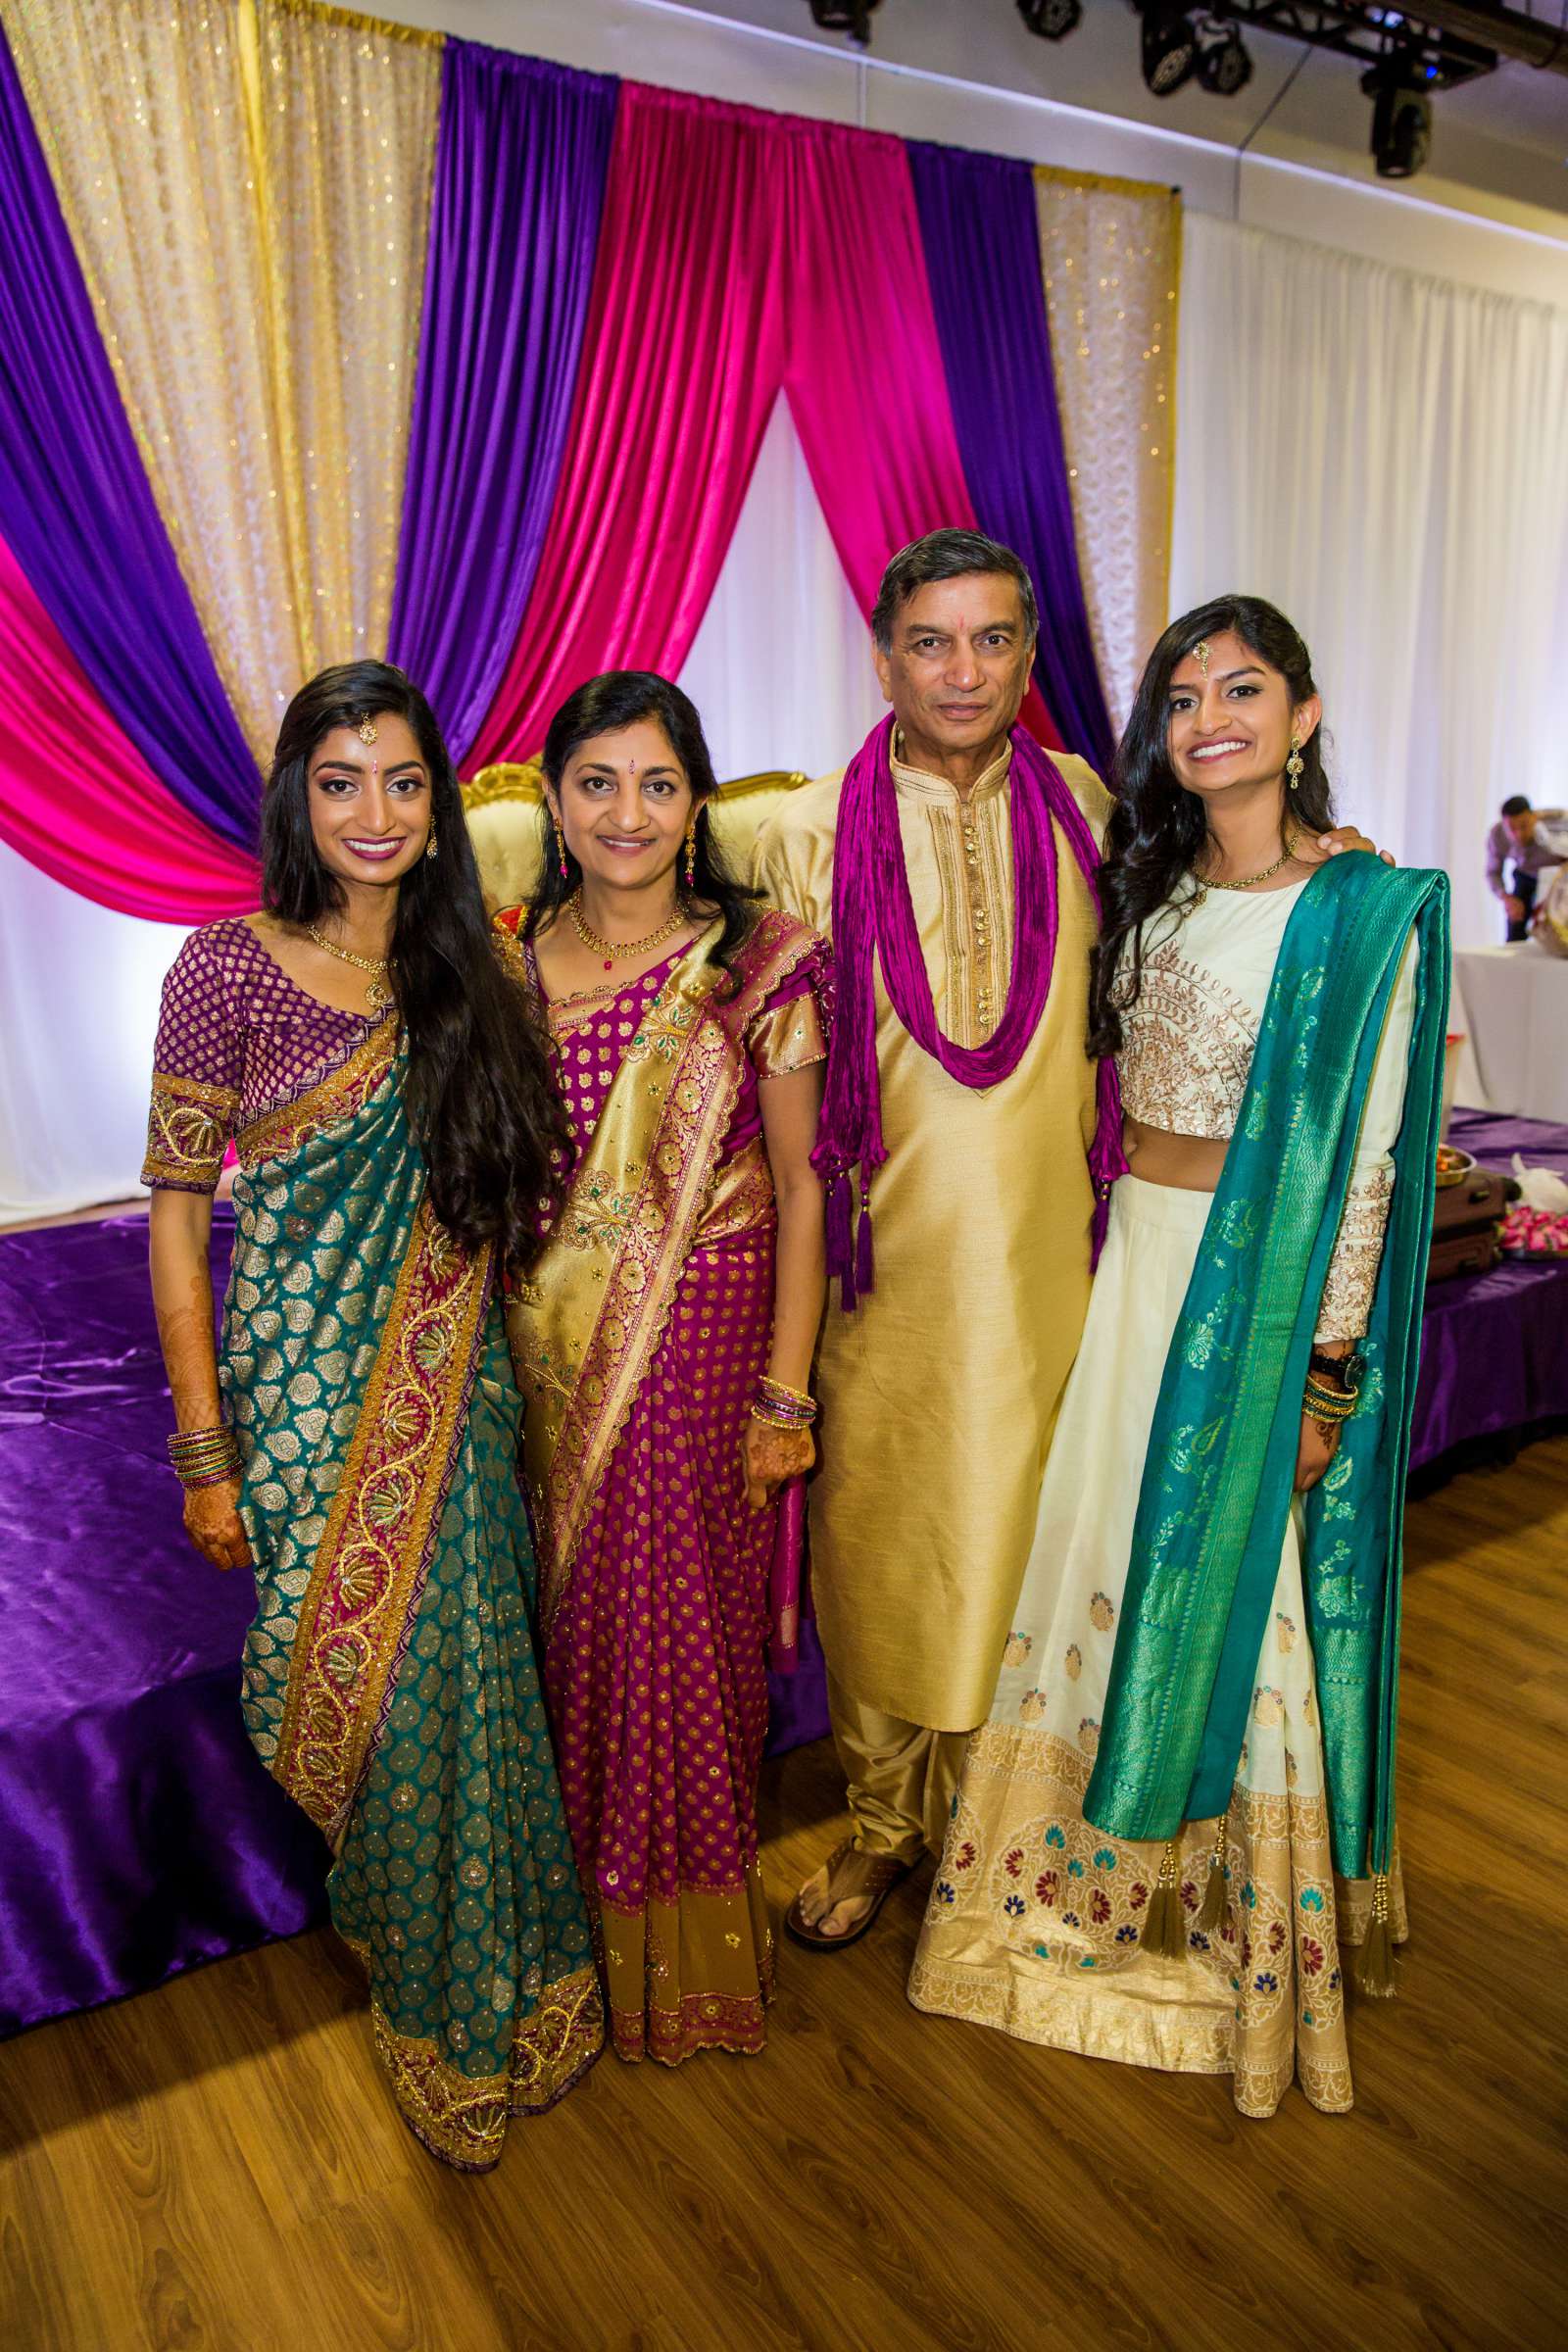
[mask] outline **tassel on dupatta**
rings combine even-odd
[[[1365,1936],[1352,1964],[1352,1975],[1358,1990],[1366,1997],[1389,1998],[1396,1996],[1395,1945],[1392,1924],[1389,1876],[1384,1872],[1374,1875],[1372,1912]]]
[[[852,1234],[850,1182],[847,1171],[839,1170],[828,1181],[825,1204],[825,1265],[828,1281],[838,1280],[841,1285],[841,1304],[845,1311],[853,1311],[857,1301],[855,1243]]]
[[[1141,1938],[1142,1949],[1157,1957],[1178,1960],[1185,1958],[1187,1947],[1187,1925],[1183,1907],[1178,1841],[1172,1838],[1165,1846],[1155,1886],[1150,1901]]]
[[[1200,1932],[1211,1936],[1221,1933],[1226,1918],[1228,1879],[1226,1861],[1228,1815],[1222,1815],[1217,1825],[1215,1839],[1211,1850],[1203,1899],[1196,1924]]]

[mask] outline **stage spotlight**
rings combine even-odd
[[[1156,98],[1171,95],[1191,77],[1198,63],[1198,37],[1193,20],[1170,0],[1142,0],[1142,69],[1147,87]]]
[[[1378,175],[1401,179],[1418,173],[1429,158],[1432,126],[1432,106],[1427,86],[1437,77],[1437,66],[1412,49],[1389,55],[1361,78],[1361,89],[1373,99],[1371,147]]]
[[[1082,18],[1081,0],[1017,0],[1018,10],[1028,29],[1041,37],[1055,41],[1063,39],[1078,26]]]
[[[1198,76],[1205,90],[1226,97],[1235,96],[1251,78],[1252,65],[1237,27],[1210,17],[1201,27],[1197,67]]]
[[[869,19],[881,0],[808,0],[812,21],[819,28],[846,32],[852,40],[863,47],[869,46],[871,36]]]

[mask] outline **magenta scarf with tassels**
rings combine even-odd
[[[893,1009],[915,1042],[963,1086],[990,1088],[1011,1076],[1033,1038],[1045,1008],[1054,966],[1058,925],[1057,859],[1052,820],[1059,824],[1078,861],[1099,914],[1098,849],[1085,817],[1055,765],[1021,727],[1011,729],[1010,808],[1015,902],[1012,966],[1006,1006],[992,1038],[977,1048],[956,1046],[940,1029],[922,954],[903,848],[891,760],[892,715],[875,728],[846,772],[838,811],[833,891],[835,1013],[825,1094],[812,1161],[827,1190],[827,1272],[839,1278],[846,1311],[873,1287],[874,1265],[869,1200],[871,1178],[888,1155],[882,1130],[876,1050],[875,968],[878,957]],[[1088,1162],[1096,1193],[1092,1260],[1097,1263],[1105,1229],[1109,1186],[1125,1169],[1119,1089],[1113,1060],[1098,1065],[1098,1127]],[[860,1170],[859,1215],[853,1239],[850,1170]]]

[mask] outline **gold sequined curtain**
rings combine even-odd
[[[268,760],[287,698],[318,666],[385,648],[416,350],[440,85],[441,38],[290,0],[97,0],[72,7],[0,0],[0,12],[154,493],[222,677],[260,762]]]
[[[1181,242],[1181,198],[1168,186],[1038,168],[1036,181],[1047,306],[1080,561],[1095,646],[1112,718],[1124,724],[1145,658],[1167,618],[1175,443],[1176,344]]]

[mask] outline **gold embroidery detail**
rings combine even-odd
[[[466,1255],[452,1249],[425,1203],[421,1203],[323,1536],[315,1553],[293,1648],[282,1723],[271,1767],[277,1780],[333,1841],[341,1834],[379,1717],[389,1676],[422,1577],[448,1476],[453,1440],[465,1407],[465,1382],[445,1367],[471,1360],[491,1284],[492,1252]]]
[[[1124,1110],[1145,1125],[1196,1138],[1229,1141],[1246,1092],[1259,1022],[1244,998],[1218,980],[1208,968],[1184,956],[1175,941],[1166,941],[1145,954],[1139,999],[1124,1022],[1124,1043],[1118,1061]]]
[[[155,1072],[149,1118],[146,1157],[141,1179],[144,1185],[168,1184],[209,1188],[218,1182],[238,1110],[239,1097],[233,1089],[204,1084],[165,1072]]]
[[[462,2169],[486,2170],[498,2160],[510,2116],[539,2114],[559,2100],[591,2065],[604,2044],[604,2010],[596,1974],[590,1966],[544,1987],[535,2007],[514,2034],[508,2072],[489,2076],[466,2076],[442,2057],[434,2040],[398,2034],[377,2002],[372,2004],[372,2023],[377,2049],[390,2074],[400,2109],[420,2141],[437,2157]],[[363,1961],[368,1957],[363,1946],[354,1945]]]
[[[1356,1177],[1349,1188],[1321,1297],[1316,1337],[1320,1341],[1359,1338],[1368,1330],[1394,1188],[1393,1164],[1381,1162]]]

